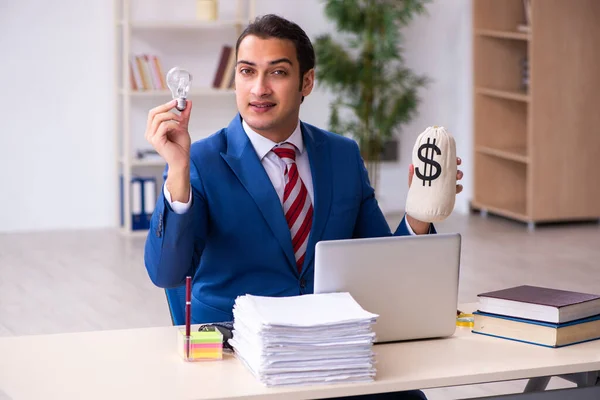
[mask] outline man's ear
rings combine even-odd
[[[301,92],[303,96],[307,96],[311,93],[314,86],[314,81],[315,73],[314,68],[309,70],[304,74],[302,83]]]

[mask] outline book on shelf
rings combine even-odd
[[[216,89],[231,89],[234,85],[235,59],[236,55],[233,47],[228,45],[223,45],[221,51],[218,61],[213,80],[212,87]]]
[[[130,182],[130,215],[126,217],[131,219],[131,229],[135,231],[140,230],[145,230],[149,229],[151,218],[154,210],[157,197],[156,190],[156,177],[151,177],[133,176]],[[122,174],[120,178],[121,210],[121,225],[123,226],[125,222],[124,208],[123,181]]]
[[[167,88],[164,71],[159,59],[156,55],[142,54],[137,55],[131,55],[129,60],[131,89],[135,91],[160,90],[166,90]]]

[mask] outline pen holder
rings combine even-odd
[[[192,331],[189,338],[185,335],[185,329],[177,329],[177,347],[179,355],[186,361],[196,361],[219,360],[223,359],[223,337],[220,331],[214,328],[209,328],[208,330],[200,331]]]

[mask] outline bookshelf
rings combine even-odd
[[[143,138],[149,110],[170,100],[172,95],[168,89],[140,88],[136,83],[137,77],[131,75],[130,64],[133,56],[145,54],[157,56],[164,75],[173,66],[178,65],[190,71],[193,76],[192,87],[188,96],[195,104],[190,123],[190,134],[193,141],[206,137],[229,123],[236,111],[235,91],[229,88],[219,89],[213,87],[213,79],[219,64],[220,53],[224,45],[233,46],[246,24],[255,17],[255,0],[217,1],[217,19],[199,19],[196,0],[182,0],[175,5],[165,0],[114,0],[115,52],[115,95],[116,119],[115,123],[117,172],[117,222],[123,234],[137,236],[147,235],[147,229],[136,229],[131,219],[133,194],[131,185],[125,183],[136,177],[150,177],[155,178],[154,203],[164,183],[162,177],[166,163],[158,156],[140,158],[136,157],[137,150],[151,150],[151,145]]]
[[[473,44],[474,154],[474,191],[471,208],[485,215],[491,213],[526,223],[531,230],[539,223],[596,220],[600,219],[600,186],[597,174],[600,157],[600,114],[597,110],[600,103],[600,28],[596,17],[600,12],[600,2],[592,0],[473,0],[472,19]]]

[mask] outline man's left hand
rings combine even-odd
[[[415,234],[427,234],[430,229],[430,223],[421,221],[413,218],[409,215],[406,216],[407,221]],[[408,180],[408,184],[410,188],[414,174],[414,165],[410,163],[409,167]],[[462,184],[457,183],[456,188],[456,194],[462,193],[463,188]],[[461,170],[457,170],[457,177],[456,175],[457,182],[463,178],[463,173]],[[461,165],[462,161],[458,156],[457,159],[457,165]]]

